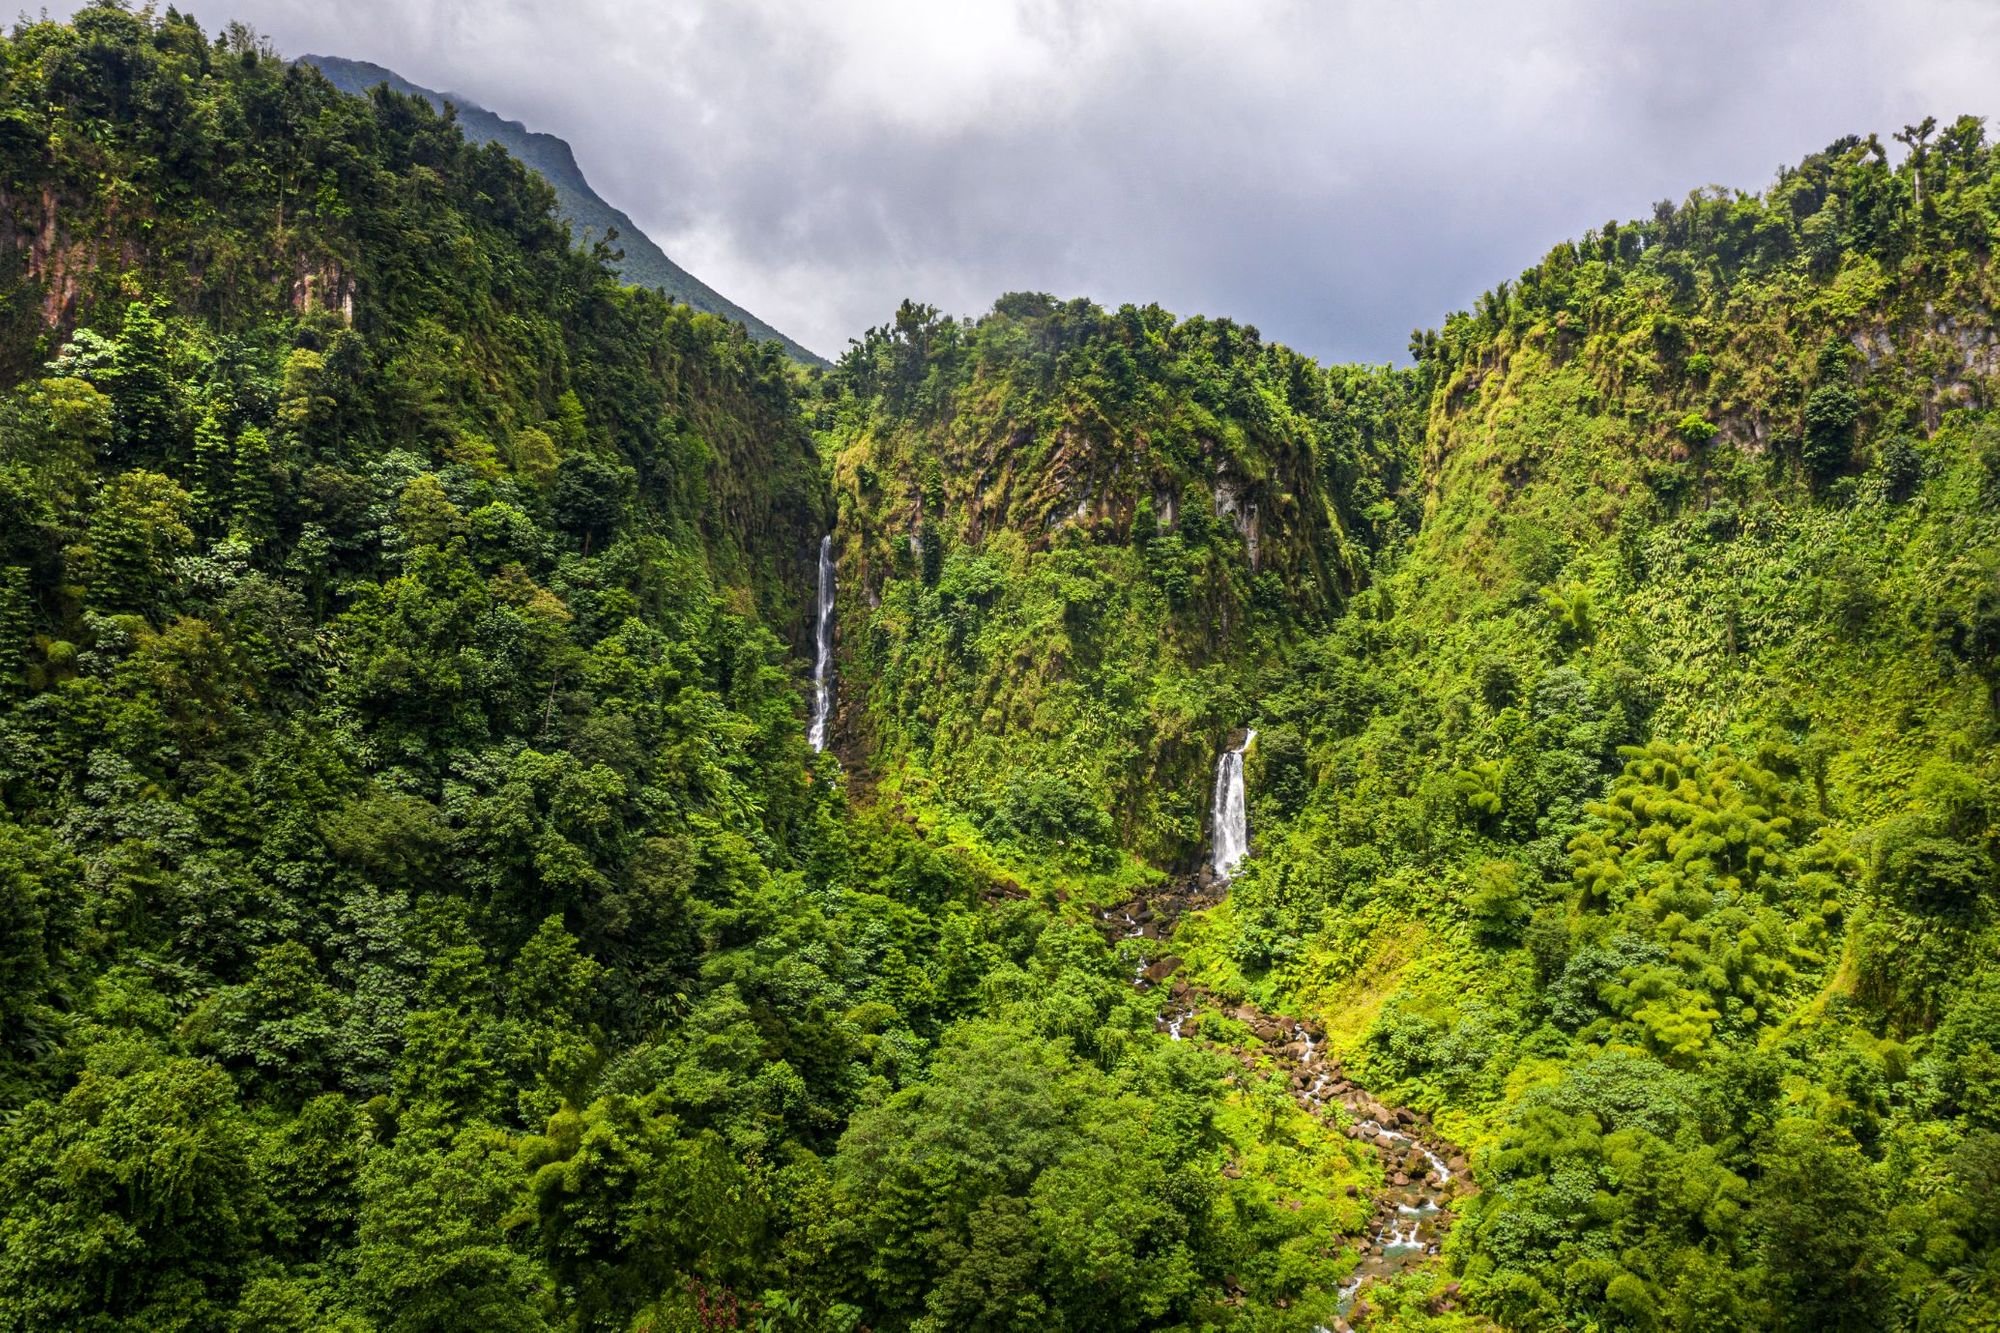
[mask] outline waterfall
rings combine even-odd
[[[822,538],[819,550],[817,578],[816,617],[816,649],[808,740],[813,750],[819,752],[826,748],[827,732],[833,708],[833,647],[835,596],[835,571],[830,534]]]
[[[1211,862],[1216,878],[1226,882],[1248,853],[1247,812],[1243,773],[1243,755],[1256,736],[1255,729],[1248,731],[1241,746],[1225,751],[1218,762],[1213,803],[1213,841]]]

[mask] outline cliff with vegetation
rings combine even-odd
[[[833,516],[809,422],[819,403],[775,344],[631,286],[570,245],[547,184],[410,96],[350,97],[235,28],[212,40],[183,17],[98,5],[7,37],[0,110],[0,1185],[0,1328],[517,1329],[1224,1325],[1311,1293],[1327,1312],[1374,1166],[1216,1052],[1156,1035],[1157,1009],[1093,926],[1024,900],[976,853],[843,797],[839,769],[807,747],[800,693],[816,549]]]
[[[1213,816],[1206,766],[1247,727],[1254,853],[1219,904],[1135,958],[1181,967],[1226,1045],[1229,1007],[1245,1001],[1323,1027],[1350,1072],[1470,1147],[1479,1195],[1460,1203],[1439,1271],[1369,1287],[1374,1317],[1426,1323],[1445,1283],[1475,1312],[1514,1327],[1977,1327],[1996,1312],[1991,1066],[2000,962],[1995,930],[2000,438],[1988,417],[2000,361],[1993,311],[1993,155],[1976,120],[1911,128],[1897,166],[1875,140],[1841,140],[1754,197],[1707,191],[1567,244],[1413,345],[1410,370],[1322,372],[1227,327],[1011,298],[971,327],[909,311],[842,363],[838,411],[823,409],[849,571],[850,728],[887,779],[879,794],[1030,881],[1111,904],[1189,870]]]
[[[1754,197],[1705,192],[1568,244],[1413,343],[1407,368],[1320,367],[1232,323],[1014,294],[974,321],[909,304],[816,376],[730,323],[633,287],[569,242],[551,187],[414,96],[350,96],[235,30],[103,3],[11,32],[0,77],[0,1328],[676,1330],[1978,1328],[2000,1325],[2000,847],[2000,426],[1994,425],[1993,150],[1974,121],[1831,145]],[[835,557],[832,753],[807,744],[817,550]],[[1250,855],[1218,874],[1205,853],[1243,797]]]
[[[1310,780],[1300,792],[1262,774],[1260,854],[1187,946],[1208,982],[1323,1019],[1367,1079],[1429,1108],[1474,1151],[1482,1193],[1465,1208],[1447,1255],[1481,1310],[1511,1326],[1980,1327],[1996,1313],[1991,1054],[2000,1044],[1995,935],[2000,436],[1988,414],[2000,368],[1992,316],[1993,155],[1974,120],[1918,128],[1897,167],[1875,141],[1841,140],[1753,198],[1708,192],[1568,245],[1412,346],[1432,387],[1423,438],[1422,517],[1319,653],[1264,710],[1302,738]]]
[[[893,324],[871,332],[822,383],[818,413],[838,506],[846,706],[841,715],[851,749],[925,814],[978,830],[1031,868],[1060,865],[1082,881],[1191,869],[1204,848],[1208,774],[1224,739],[1251,719],[1260,675],[1334,621],[1363,583],[1382,532],[1396,530],[1410,411],[1405,381],[1390,373],[1325,369],[1228,321],[1180,320],[1155,307],[1107,312],[1087,303],[1016,294],[973,322],[906,305]]]

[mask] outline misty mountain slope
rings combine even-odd
[[[505,119],[457,93],[442,93],[414,84],[381,65],[329,55],[305,55],[299,59],[316,67],[339,89],[358,95],[384,83],[399,92],[423,98],[441,110],[447,102],[457,108],[458,120],[467,140],[476,144],[496,142],[542,175],[556,190],[561,215],[571,223],[581,244],[617,231],[614,247],[624,253],[614,266],[625,281],[656,289],[699,310],[743,323],[755,339],[780,341],[792,357],[809,365],[826,365],[826,360],[731,301],[674,262],[627,214],[599,196],[582,174],[570,145],[564,140]]]

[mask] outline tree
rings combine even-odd
[[[179,439],[177,386],[169,369],[166,328],[148,302],[133,302],[127,307],[123,326],[119,335],[110,392],[116,411],[116,441],[123,458],[150,461],[177,461]]]
[[[543,1253],[565,1290],[579,1327],[624,1328],[647,1299],[692,1281],[724,1290],[747,1276],[763,1222],[763,1203],[754,1184],[712,1131],[689,1132],[657,1101],[618,1096],[598,1100],[582,1111],[564,1108],[550,1119],[544,1134],[524,1141],[521,1150]]]
[[[616,466],[588,454],[572,454],[563,457],[557,467],[554,486],[550,501],[551,514],[559,527],[580,539],[586,554],[609,535],[624,513],[625,478]]]
[[[872,1306],[886,1319],[928,1314],[945,1326],[996,1329],[1049,1327],[1139,1328],[1186,1310],[1199,1264],[1191,1247],[1207,1204],[1206,1191],[1182,1176],[1182,1155],[1200,1147],[1151,1133],[1135,1099],[1069,1055],[1065,1045],[989,1023],[962,1029],[941,1047],[928,1079],[855,1116],[834,1162],[835,1179],[851,1210]]]
[[[1927,115],[1919,124],[1906,125],[1902,131],[1894,133],[1893,138],[1908,149],[1913,182],[1913,205],[1921,209],[1923,202],[1923,171],[1928,154],[1927,141],[1936,128],[1936,117]]]
[[[324,1088],[332,1072],[329,1061],[341,1020],[341,997],[326,984],[310,951],[297,941],[287,941],[261,950],[248,983],[220,993],[203,1025],[210,1029],[215,1050],[237,1071],[247,1087],[282,1102],[297,1105]]]
[[[239,1109],[229,1076],[209,1061],[155,1055],[135,1043],[82,1076],[59,1102],[31,1102],[0,1136],[0,1306],[27,1326],[70,1327],[98,1322],[220,1324],[256,1240],[263,1193],[252,1167],[255,1133]]]
[[[329,376],[327,361],[320,353],[304,348],[296,348],[287,354],[283,367],[277,410],[277,424],[284,438],[311,451],[326,444],[325,433],[339,405],[327,391]]]
[[[1871,1168],[1850,1139],[1832,1127],[1798,1119],[1780,1120],[1757,1154],[1762,1174],[1754,1189],[1748,1223],[1762,1268],[1767,1274],[1774,1321],[1781,1328],[1804,1330],[1857,1330],[1878,1328],[1888,1293],[1890,1254],[1884,1235],[1884,1218]]]
[[[60,985],[73,962],[69,956],[78,924],[78,868],[71,853],[47,832],[0,821],[0,1061],[30,1061],[48,1055],[60,1029],[52,1002],[60,998]],[[0,1102],[5,1102],[12,1072],[0,1073]]]
[[[515,471],[536,491],[547,495],[557,479],[560,455],[551,436],[541,428],[529,427],[517,432],[512,441],[512,459]]]
[[[1801,457],[1810,479],[1823,486],[1844,471],[1852,456],[1855,424],[1859,416],[1860,400],[1854,389],[1841,381],[1815,387],[1808,398],[1804,413],[1804,438]]]
[[[272,485],[272,459],[269,441],[264,431],[256,426],[246,426],[234,442],[230,489],[230,536],[255,548],[269,542],[274,536]]]
[[[372,1155],[364,1169],[354,1285],[358,1305],[386,1333],[541,1333],[552,1326],[553,1301],[539,1264],[509,1243],[508,1231],[525,1200],[524,1178],[512,1143],[504,1133],[475,1124],[454,1131],[420,1122],[404,1124],[393,1145]]]
[[[205,532],[212,534],[222,527],[229,515],[234,452],[223,415],[212,402],[205,410],[194,431],[191,496],[194,516]]]
[[[192,514],[192,497],[170,478],[159,473],[141,470],[118,473],[100,490],[86,529],[84,544],[71,548],[67,555],[96,604],[110,610],[136,611],[159,617],[164,611],[174,583],[176,559],[191,550],[195,539],[189,525]]]
[[[445,547],[465,530],[464,515],[450,499],[436,474],[425,472],[412,479],[403,489],[396,502],[396,521],[405,542],[410,548]]]
[[[32,629],[29,570],[20,565],[0,565],[0,696],[24,684],[24,674]]]

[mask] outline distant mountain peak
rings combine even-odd
[[[467,139],[475,143],[497,142],[547,179],[557,193],[560,211],[583,244],[616,231],[614,246],[624,254],[614,263],[624,281],[656,289],[699,310],[744,324],[753,338],[779,341],[793,358],[809,365],[826,366],[826,360],[728,299],[675,263],[628,215],[599,196],[584,177],[568,141],[502,117],[458,93],[442,92],[416,85],[382,65],[336,56],[307,54],[298,61],[315,67],[339,89],[358,95],[384,83],[401,94],[422,97],[441,110],[447,102],[457,109],[458,121]]]

